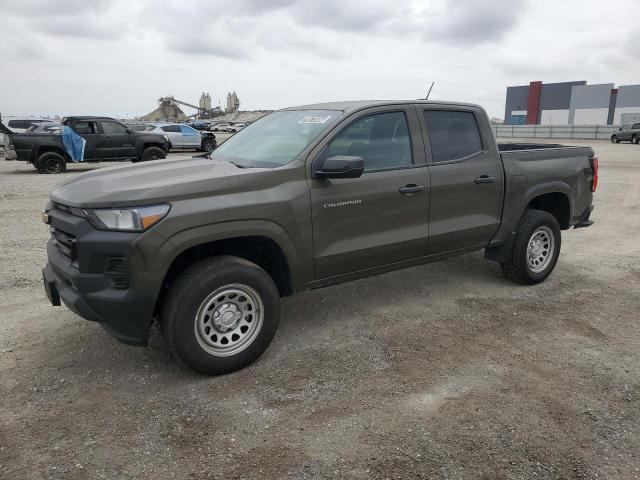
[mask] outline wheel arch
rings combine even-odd
[[[139,160],[142,156],[142,155],[147,148],[154,147],[158,148],[166,152],[169,148],[170,142],[162,143],[155,141],[146,141],[140,143],[137,150],[137,156]],[[164,149],[166,145],[166,150]]]
[[[512,216],[502,230],[505,234],[501,234],[500,241],[496,238],[485,248],[485,258],[492,261],[504,262],[511,250],[515,236],[515,231],[523,216],[527,211],[532,209],[545,211],[551,214],[558,220],[561,230],[570,229],[573,216],[573,205],[570,186],[563,182],[552,182],[545,184],[538,185],[528,190],[519,203],[520,207],[516,210],[517,214]]]
[[[551,191],[553,192],[542,193],[530,199],[523,212],[530,209],[545,211],[554,216],[558,222],[562,230],[566,230],[571,227],[572,207],[570,197],[566,192],[560,191]]]
[[[43,145],[34,149],[32,156],[31,163],[36,164],[38,160],[43,154],[52,152],[61,155],[64,159],[67,163],[70,159],[66,151],[62,147],[55,145]]]
[[[299,280],[297,254],[290,240],[279,226],[268,222],[248,221],[199,227],[178,233],[165,243],[165,248],[171,249],[167,254],[170,259],[165,265],[159,287],[155,310],[157,314],[162,299],[176,277],[197,261],[219,255],[231,255],[253,262],[265,270],[274,281],[281,296],[288,296],[296,291]],[[164,256],[162,249],[156,256]],[[245,225],[231,225],[235,223],[242,223]]]

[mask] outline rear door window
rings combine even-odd
[[[24,120],[10,120],[7,125],[11,128],[17,128],[21,129],[23,128],[27,128],[30,126],[28,122]]]
[[[438,163],[458,160],[475,155],[483,151],[482,142],[479,129],[473,113],[460,111],[448,111],[424,110],[424,116],[431,147],[433,163]]]
[[[633,129],[635,130],[640,129],[640,123],[637,123],[633,125],[632,128]]]
[[[77,121],[74,126],[76,133],[81,134],[95,134],[99,133],[96,121]]]
[[[181,132],[180,127],[177,125],[169,125],[161,127],[162,130],[166,132],[179,133]]]

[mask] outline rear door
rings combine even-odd
[[[184,146],[183,140],[183,136],[179,125],[166,125],[161,127],[162,131],[168,136],[171,147],[176,148],[183,148]]]
[[[431,180],[429,223],[429,253],[434,254],[487,244],[499,228],[503,189],[503,168],[493,138],[487,136],[483,137],[482,132],[491,132],[486,116],[480,109],[442,106],[420,107],[420,117],[425,135]]]
[[[326,139],[315,159],[340,155],[359,156],[364,159],[365,170],[361,177],[350,179],[310,179],[314,250],[316,278],[325,278],[420,257],[426,255],[428,232],[428,172],[426,167],[419,125],[414,108],[410,106],[395,109],[383,108],[371,109],[354,117],[333,136]],[[405,187],[414,187],[412,191],[402,193]]]
[[[86,140],[84,156],[85,160],[101,160],[107,158],[107,148],[105,136],[101,134],[97,121],[81,120],[83,121],[77,121],[72,125],[72,129],[78,134]]]
[[[105,139],[105,158],[116,159],[128,159],[135,158],[134,140],[133,136],[124,125],[114,121],[105,120],[100,122]]]

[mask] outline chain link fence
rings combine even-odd
[[[619,126],[603,125],[591,125],[587,126],[575,125],[492,125],[492,129],[496,137],[527,138],[537,138],[578,139],[610,139],[611,135],[619,129]]]

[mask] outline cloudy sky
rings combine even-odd
[[[613,82],[619,85],[640,83],[640,33],[637,0],[421,0],[90,0],[0,0],[0,111],[3,115],[96,114],[129,117],[146,114],[155,108],[159,97],[169,95],[195,104],[202,91],[210,92],[214,104],[223,103],[227,91],[236,90],[243,109],[269,109],[314,102],[348,99],[409,99],[423,97],[431,80],[436,82],[431,98],[474,102],[485,106],[491,115],[503,117],[505,87],[539,80],[547,82],[581,80],[593,83]]]

